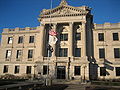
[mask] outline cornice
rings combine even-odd
[[[55,15],[49,16],[51,15],[46,15],[42,16],[39,18],[37,19],[40,21],[44,18],[48,18],[61,17],[69,17],[80,16],[84,16],[88,14],[86,13],[81,13],[83,14],[77,13],[73,14],[69,14],[63,15]]]
[[[70,6],[68,5],[61,5],[63,6],[59,6],[53,9],[46,9],[48,10],[44,9],[43,10],[40,15],[40,16],[43,15],[47,15],[55,12],[63,8],[65,8],[79,12],[79,13],[84,12],[87,10],[83,10],[79,8]]]
[[[23,34],[36,33],[40,33],[40,31],[31,31],[33,32],[29,31],[23,31],[25,32],[21,31],[17,31],[19,32],[12,31],[14,32],[10,31],[12,32],[3,32],[2,35],[8,35],[19,34]]]
[[[120,28],[95,28],[97,29],[93,29],[94,31],[99,30],[115,30],[120,29]]]
[[[33,61],[25,61],[27,62],[21,61],[11,61],[13,62],[9,61],[1,61],[0,63],[3,64],[7,64],[5,65],[9,64],[7,65],[12,64],[35,64],[35,62]]]

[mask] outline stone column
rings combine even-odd
[[[82,22],[82,26],[83,34],[83,43],[84,47],[83,45],[83,51],[82,49],[83,53],[83,56],[86,56],[86,22]]]
[[[43,53],[44,49],[43,51],[44,44],[43,46],[44,42],[44,34],[45,24],[41,24],[41,26],[40,31],[41,29],[40,33],[40,37],[41,35],[40,40],[40,44],[41,42],[40,47],[40,57],[41,57],[45,56],[43,55],[44,51]]]
[[[69,29],[68,38],[69,46],[68,53],[68,57],[72,57],[73,55],[73,22],[70,22],[69,25],[70,31]]]
[[[52,57],[56,57],[56,44],[53,45],[53,49],[54,51],[52,53]],[[57,32],[56,28],[57,24],[58,23],[54,23],[53,25],[53,29]]]

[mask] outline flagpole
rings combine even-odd
[[[50,84],[50,78],[48,78],[48,75],[49,75],[49,60],[50,60],[50,53],[51,51],[48,49],[48,54],[47,54],[48,56],[47,56],[48,57],[47,60],[48,60],[48,65],[47,65],[47,78],[46,78],[46,85],[49,85]],[[51,10],[52,10],[52,0],[51,0],[51,2],[50,2],[50,9],[51,9],[50,11],[50,27],[51,27],[52,23],[51,23]],[[48,33],[48,41],[49,41],[49,33]],[[49,32],[50,30],[47,31]],[[48,46],[47,47],[49,48]],[[48,42],[49,43],[49,42]],[[49,80],[49,81],[48,81]],[[49,83],[48,82],[49,82]]]

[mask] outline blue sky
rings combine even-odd
[[[13,28],[18,27],[22,28],[27,27],[35,27],[39,25],[39,22],[37,21],[38,15],[39,15],[41,10],[45,8],[45,9],[49,9],[50,7],[50,0],[0,0],[0,34],[3,28]],[[100,24],[101,24],[105,22],[109,22],[114,23],[120,22],[120,0],[67,0],[68,4],[72,6],[76,6],[76,7],[85,5],[91,7],[92,9],[92,13],[94,16],[94,22]],[[53,0],[53,7],[54,7],[58,6],[61,0]]]

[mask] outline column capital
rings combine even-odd
[[[52,23],[53,25],[57,25],[57,21],[56,23]]]
[[[86,21],[82,21],[82,24],[86,24]]]
[[[69,22],[69,24],[73,24],[75,22]]]
[[[45,26],[45,23],[41,23],[41,26]]]

